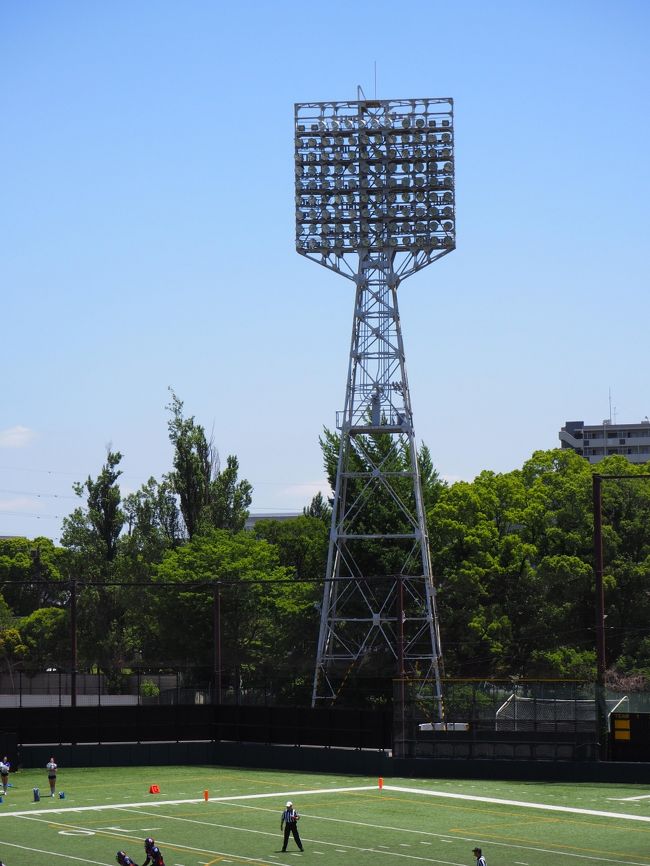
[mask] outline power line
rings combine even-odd
[[[40,514],[32,512],[16,511],[7,510],[7,511],[0,510],[0,519],[6,516],[11,517],[28,517],[38,519],[62,519],[69,515],[60,515],[56,514],[52,515],[48,514]]]
[[[0,471],[14,472],[19,471],[55,475],[65,475],[76,476],[80,473],[62,470],[44,469],[28,467],[6,466],[0,466]]]
[[[34,496],[38,498],[51,498],[72,499],[74,500],[80,498],[71,494],[44,493],[40,493],[33,491],[29,491],[6,489],[0,488],[0,493],[16,495],[23,495]]]

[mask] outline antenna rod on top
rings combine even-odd
[[[611,424],[612,418],[612,407],[611,390],[611,386],[608,390],[609,406],[609,418]]]
[[[374,64],[374,98],[376,101],[377,97],[377,63],[375,59]]]

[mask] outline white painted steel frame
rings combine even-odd
[[[434,587],[397,297],[398,280],[390,255],[378,253],[361,257],[358,272],[345,406],[340,427],[340,447],[313,690],[313,703],[335,701],[349,674],[379,651],[393,659],[392,675],[418,677],[437,702],[438,715],[442,716],[441,666],[442,658]],[[363,562],[370,548],[393,561],[395,570],[389,575],[364,574]],[[390,525],[367,526],[366,519],[378,499],[390,504]]]
[[[313,704],[336,701],[350,673],[379,657],[392,661],[391,675],[417,677],[429,699],[433,692],[438,718],[443,718],[441,678],[442,657],[435,594],[396,290],[401,281],[455,248],[453,105],[452,99],[411,99],[297,104],[295,108],[296,213],[296,246],[299,253],[355,282],[356,290],[345,405],[339,424],[340,444],[312,699]],[[368,574],[366,563],[372,559],[370,550],[392,566],[388,574]],[[389,525],[375,525],[378,500],[387,505]]]

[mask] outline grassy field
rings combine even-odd
[[[599,863],[650,866],[650,785],[636,786],[386,779],[381,791],[376,778],[299,774],[225,768],[183,767],[60,769],[58,787],[66,796],[50,798],[45,770],[12,773],[9,793],[0,806],[0,859],[8,866],[50,866],[55,863],[113,865],[116,851],[123,848],[137,863],[144,863],[143,838],[151,834],[161,847],[167,866],[205,866],[209,864],[290,864],[302,859],[324,866],[424,866],[428,864],[473,865],[472,847],[481,846],[490,866],[576,866]],[[299,827],[305,849],[301,855],[291,839],[287,853],[281,853],[280,816],[287,799],[291,799],[302,816]],[[34,803],[33,788],[39,786],[42,800]],[[158,785],[161,793],[149,794],[150,785]]]

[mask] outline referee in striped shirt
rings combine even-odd
[[[288,801],[281,817],[281,832],[284,828],[284,838],[282,851],[286,852],[288,841],[291,832],[295,841],[300,851],[304,851],[297,827],[297,823],[300,817],[294,807],[292,802]]]
[[[481,848],[475,847],[472,852],[476,860],[476,866],[488,866],[485,857],[483,856]]]

